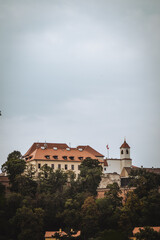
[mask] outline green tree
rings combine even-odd
[[[8,225],[6,213],[6,205],[5,190],[5,186],[0,183],[0,240],[3,239],[7,239],[5,238],[6,232],[7,228],[8,230]]]
[[[119,195],[121,192],[119,187],[117,183],[115,183],[107,186],[109,189],[107,193],[106,191],[105,198],[101,199],[97,199],[97,205],[100,213],[99,216],[99,225],[102,231],[106,229],[117,229],[118,227],[118,221],[120,217],[120,210],[122,206],[122,199]]]
[[[33,196],[31,197],[35,196],[37,189],[37,182],[33,180],[31,180],[33,179],[24,175],[17,175],[14,181],[14,191],[17,192],[18,192],[24,196]]]
[[[89,239],[87,238],[92,237],[98,232],[99,228],[98,223],[99,213],[95,200],[93,196],[90,196],[85,200],[81,210],[82,210],[81,215],[82,213],[82,222],[81,227],[82,231],[82,235],[84,239]]]
[[[102,171],[102,167],[97,159],[86,158],[81,164],[80,167],[80,177],[79,179],[82,185],[82,191],[86,191],[92,193],[90,194],[96,195],[97,193],[96,191],[99,184],[101,180]]]
[[[31,209],[24,206],[21,208],[17,209],[16,215],[10,220],[12,226],[14,230],[13,235],[15,239],[22,240],[26,240],[30,239],[35,240],[39,240],[43,239],[43,219],[44,211],[40,208]]]
[[[104,231],[99,233],[97,237],[93,239],[96,240],[128,240],[128,238],[125,233],[120,232],[122,231],[114,230],[106,230]]]
[[[141,214],[139,219],[139,223],[141,223],[137,226],[160,226],[160,193],[156,190],[152,190],[149,195],[142,198],[141,199],[142,206],[141,207]]]
[[[13,152],[9,154],[7,160],[2,166],[2,172],[6,172],[10,181],[11,185],[11,188],[14,192],[14,188],[15,178],[19,175],[20,175],[24,172],[26,165],[25,161],[22,158],[22,156],[20,152],[18,151],[13,151]]]
[[[144,229],[140,229],[140,232],[135,234],[136,239],[139,240],[160,240],[160,232],[157,232],[152,229],[154,228],[146,227]]]
[[[81,211],[79,202],[75,199],[67,199],[64,206],[64,210],[60,213],[59,218],[60,216],[62,220],[63,218],[65,230],[66,228],[68,232],[70,229],[74,229],[79,230],[79,226],[81,221]]]
[[[38,188],[40,193],[44,192],[47,193],[51,193],[51,194],[56,192],[57,191],[62,191],[62,190],[64,186],[67,182],[67,173],[63,172],[65,171],[59,170],[59,169],[54,172],[53,173],[53,169],[46,165],[44,165],[41,169],[41,171],[38,178]]]
[[[131,232],[131,231],[135,226],[139,225],[141,216],[141,211],[143,203],[142,202],[134,192],[129,192],[128,197],[127,197],[125,205],[121,208],[121,212],[119,220],[119,224],[121,228],[121,229],[126,230],[129,232]]]
[[[139,169],[137,170],[132,170],[130,174],[130,175],[132,178],[131,183],[130,181],[130,186],[132,186],[136,187],[135,192],[140,198],[145,197],[143,196],[148,196],[150,191],[154,189],[158,189],[160,185],[160,175],[150,172],[149,172],[144,169]]]

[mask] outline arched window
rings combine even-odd
[[[121,150],[121,154],[123,154],[123,150]]]
[[[127,148],[126,150],[126,154],[130,153],[129,152]]]

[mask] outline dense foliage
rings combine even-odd
[[[160,176],[142,171],[132,174],[132,186],[137,186],[134,191],[129,192],[125,202],[121,199],[121,192],[119,186],[115,183],[108,186],[108,191],[103,199],[96,199],[96,190],[101,179],[102,169],[98,161],[90,158],[85,159],[81,165],[79,178],[75,178],[75,174],[71,171],[65,172],[61,170],[54,171],[46,165],[43,166],[37,180],[34,179],[34,170],[31,166],[25,174],[25,164],[20,153],[15,151],[9,155],[7,161],[1,168],[8,174],[11,186],[11,193],[7,196],[5,196],[4,186],[0,184],[0,240],[23,240],[27,239],[38,240],[44,239],[44,231],[55,231],[61,228],[67,233],[69,237],[64,237],[61,239],[73,239],[71,229],[75,231],[81,230],[81,239],[88,240],[88,239],[97,240],[115,240],[119,239],[127,240],[131,234],[134,227],[141,226],[160,226],[160,194],[158,191]],[[136,237],[139,239],[153,239],[157,236],[154,232],[147,229],[146,232],[142,232]],[[145,237],[150,235],[150,238]]]

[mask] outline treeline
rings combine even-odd
[[[43,166],[37,180],[34,180],[34,169],[31,165],[26,171],[26,164],[22,157],[20,152],[15,151],[9,155],[7,160],[2,166],[2,171],[7,173],[10,183],[10,188],[11,192],[6,198],[4,186],[0,184],[0,240],[39,240],[44,239],[44,235],[45,231],[55,231],[61,229],[68,233],[69,237],[66,239],[73,239],[71,235],[71,228],[75,231],[81,230],[81,237],[76,239],[109,240],[127,240],[131,233],[134,227],[141,226],[160,226],[160,193],[157,191],[160,184],[160,176],[152,173],[148,173],[143,170],[137,171],[132,173],[132,179],[131,184],[136,187],[135,191],[129,193],[124,204],[120,195],[120,188],[116,183],[108,186],[108,191],[103,199],[96,199],[96,190],[101,179],[102,172],[102,168],[97,160],[88,158],[83,161],[80,167],[80,175],[76,179],[73,171],[64,172],[61,170],[54,171],[46,165]],[[158,237],[154,238],[155,232],[151,231],[149,240],[158,239]],[[137,239],[142,239],[140,234]]]

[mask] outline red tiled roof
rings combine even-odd
[[[139,232],[140,232],[140,229],[144,229],[144,227],[135,227],[133,230],[133,235],[134,235]],[[151,228],[155,231],[159,232],[160,230],[160,226],[156,227],[149,227]]]
[[[130,148],[130,147],[126,142],[126,140],[123,141],[125,142],[121,145],[120,149],[123,148]]]
[[[60,235],[61,237],[64,236],[68,236],[66,235],[68,234],[63,231],[46,231],[45,234],[45,238],[50,238],[56,234],[56,233]],[[80,236],[81,232],[82,231],[78,231],[77,233],[72,235],[72,237],[75,237]]]
[[[117,161],[126,160],[132,160],[129,158],[125,158],[121,159],[115,158],[109,158],[106,160],[112,160],[110,161],[115,160],[119,160]]]
[[[95,150],[89,146],[79,146],[76,148],[69,148],[67,144],[61,144],[41,143],[34,143],[24,156],[27,161],[31,161],[35,159],[38,160],[50,160],[55,161],[53,160],[70,161],[76,161],[80,162],[84,159],[88,157],[92,158],[93,159],[100,157],[103,157],[103,155],[99,153]],[[103,162],[103,160],[98,160],[101,162]],[[62,158],[65,156],[67,159]],[[54,156],[57,156],[57,158],[54,158]],[[44,144],[45,146],[47,148],[44,148]],[[48,158],[46,157],[47,155],[48,157]]]
[[[45,238],[49,238],[52,237],[57,233],[61,236],[63,236],[68,235],[63,231],[59,232],[61,231],[46,231],[45,234]]]
[[[88,145],[84,146],[77,146],[77,149],[81,149],[85,150],[94,155],[97,157],[103,157],[105,156],[101,154],[97,151]]]
[[[24,156],[29,155],[35,150],[35,149],[40,148],[44,146],[44,144],[47,144],[47,148],[49,149],[53,149],[53,147],[57,147],[59,149],[65,149],[70,147],[66,144],[64,143],[42,143],[36,142],[38,143],[33,143],[33,144],[25,154]]]
[[[151,172],[156,174],[160,174],[160,168],[142,168],[145,169],[147,172]]]
[[[155,173],[156,174],[160,174],[160,168],[141,168],[133,166],[131,167],[124,167],[124,169],[128,172],[126,173],[130,174],[131,170],[135,170],[134,171],[142,169],[146,171],[147,172]]]
[[[107,160],[105,158],[104,162],[104,166],[108,166]]]

